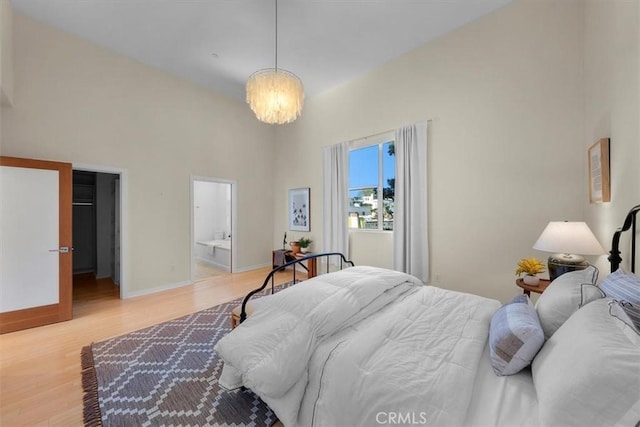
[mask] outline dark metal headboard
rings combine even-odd
[[[354,262],[350,260],[347,260],[344,254],[336,252],[330,252],[326,253],[311,254],[302,258],[298,258],[274,268],[266,277],[261,287],[254,290],[247,294],[243,300],[241,307],[240,322],[241,323],[245,321],[247,317],[246,307],[251,297],[265,289],[271,281],[271,293],[274,294],[274,276],[276,272],[283,271],[288,267],[293,267],[293,282],[296,283],[295,266],[311,259],[324,258],[328,261],[326,263],[327,273],[329,273],[330,265],[329,260],[333,257],[337,257],[339,260],[339,269],[342,270],[345,264],[350,266],[354,266]]]
[[[632,232],[631,237],[631,255],[630,264],[631,272],[635,273],[635,267],[636,259],[635,255],[636,251],[636,215],[640,210],[640,205],[637,205],[630,210],[626,217],[623,225],[615,231],[612,240],[612,244],[610,254],[608,258],[611,266],[611,272],[616,271],[619,267],[620,263],[622,259],[620,255],[619,244],[621,234],[631,228]]]

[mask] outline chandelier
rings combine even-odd
[[[246,84],[246,100],[259,121],[271,124],[283,124],[293,122],[301,115],[304,99],[304,91],[302,81],[292,72],[278,68],[277,59],[278,26],[277,9],[277,0],[275,0],[275,67],[258,70],[249,77]]]

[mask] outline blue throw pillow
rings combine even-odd
[[[622,268],[620,268],[609,275],[600,283],[599,287],[607,296],[623,303],[621,306],[632,321],[636,328],[640,329],[640,278],[634,274],[625,272]]]
[[[495,373],[500,376],[513,375],[529,365],[542,346],[545,340],[544,334],[534,307],[527,295],[520,295],[501,307],[494,315],[491,321],[489,336],[490,361]]]

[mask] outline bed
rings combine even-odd
[[[534,305],[525,294],[504,305],[493,299],[423,285],[418,279],[403,273],[360,265],[304,281],[286,290],[263,298],[259,307],[243,323],[219,341],[215,348],[225,363],[218,383],[227,388],[249,387],[272,408],[284,426],[426,425],[441,426],[469,425],[488,426],[640,425],[640,278],[618,267],[597,286],[595,268],[567,273],[554,281]],[[632,210],[612,242],[612,268],[619,258],[619,234],[633,227],[632,245],[635,249],[635,220],[639,205]]]

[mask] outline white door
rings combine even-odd
[[[2,157],[0,158],[0,333],[8,332],[55,322],[71,319],[71,188],[71,164]]]

